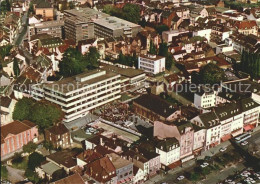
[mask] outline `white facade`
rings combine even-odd
[[[158,56],[154,55],[148,55],[146,56],[139,56],[138,59],[138,69],[141,69],[148,73],[157,74],[165,71],[165,57]]]
[[[216,48],[216,54],[222,53],[225,52],[233,51],[234,50],[232,45],[231,45],[221,44],[223,45],[218,45]]]
[[[196,36],[205,37],[209,43],[210,40],[212,29],[203,29],[205,30],[201,30],[195,31],[193,32],[193,36]]]
[[[100,70],[96,70],[89,73],[85,73],[72,77],[63,79],[57,82],[49,84],[44,84],[43,88],[44,94],[45,99],[58,105],[60,105],[65,114],[64,122],[69,122],[84,116],[91,110],[120,98],[121,89],[120,80],[120,75],[112,72],[108,72]],[[34,94],[34,98],[38,100],[37,91],[39,89],[35,89]]]
[[[145,174],[144,175],[144,171],[140,168],[138,168],[138,170],[136,174],[135,174],[133,178],[133,182],[134,184],[143,183]]]
[[[179,160],[180,160],[180,146],[178,145],[173,145],[171,149],[167,152],[165,150],[164,152],[162,148],[160,148],[160,149],[156,147],[156,153],[160,154],[160,160],[161,164],[168,166],[169,165]]]
[[[196,93],[194,95],[194,103],[195,107],[200,109],[203,108],[207,108],[215,106],[216,96],[216,92],[214,91],[215,92],[207,93],[200,94]]]

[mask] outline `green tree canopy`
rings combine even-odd
[[[40,131],[42,131],[46,128],[52,126],[54,122],[55,123],[61,121],[64,115],[64,114],[59,106],[54,104],[47,101],[36,101],[30,98],[21,98],[16,104],[13,113],[13,119],[22,121],[23,120],[29,120],[33,122],[37,125],[38,125]]]
[[[169,27],[167,25],[163,24],[161,25],[159,25],[155,27],[155,29],[157,32],[157,33],[161,35],[163,31],[168,31],[169,29]]]
[[[134,23],[138,23],[140,20],[140,9],[139,5],[127,3],[123,8],[123,15],[124,19]]]
[[[29,143],[23,146],[23,152],[30,153],[34,152],[37,148],[37,144],[33,143],[34,142],[29,142]]]
[[[221,69],[216,65],[212,63],[209,63],[201,68],[199,73],[200,77],[201,80],[203,84],[208,84],[212,85],[214,84],[218,84],[225,79],[225,74],[223,70]]]
[[[85,58],[87,62],[87,68],[90,69],[98,68],[99,67],[99,63],[100,55],[96,47],[91,47],[90,46],[89,51],[90,52],[86,53]]]
[[[13,65],[13,69],[14,75],[18,77],[20,74],[20,70],[18,62],[18,59],[16,58],[14,58]]]
[[[11,10],[11,7],[10,0],[3,0],[2,2],[1,0],[0,9],[0,13],[4,12],[4,13]]]
[[[66,177],[67,175],[66,171],[63,169],[62,169],[55,171],[52,175],[52,180],[53,182],[61,179]]]
[[[28,169],[32,170],[33,172],[35,168],[41,165],[42,162],[45,161],[45,158],[43,157],[44,156],[36,152],[35,152],[31,154],[30,154],[28,158]]]
[[[10,55],[10,52],[13,46],[11,45],[6,45],[1,47],[0,48],[0,60],[4,59],[5,57]]]
[[[150,42],[150,49],[149,50],[150,54],[156,55],[157,54],[157,50],[152,40]]]
[[[171,69],[173,62],[173,56],[172,54],[168,52],[168,48],[167,43],[164,43],[164,42],[160,44],[159,48],[158,55],[165,57],[166,62],[165,65],[166,69],[169,70]]]
[[[6,167],[7,166],[4,166],[1,162],[1,179],[7,179],[8,177],[8,171]]]
[[[66,50],[64,54],[61,62],[59,62],[59,64],[60,74],[64,76],[64,77],[68,77],[82,73],[86,68],[87,64],[81,52],[74,48],[70,48]]]

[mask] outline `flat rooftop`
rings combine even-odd
[[[81,8],[79,9],[65,10],[64,13],[67,14],[71,14],[69,15],[74,16],[80,19],[85,21],[89,21],[99,18],[111,16],[102,12],[100,12],[90,8]]]
[[[165,57],[157,55],[153,55],[149,54],[147,55],[140,55],[140,58],[146,58],[146,59],[155,61],[160,59],[165,58]]]
[[[33,24],[30,25],[37,27],[35,28],[41,28],[52,27],[63,26],[64,25],[64,21],[59,21],[55,20],[53,21],[49,21]]]
[[[115,73],[98,69],[87,72],[85,72],[81,74],[74,76],[62,79],[62,80],[52,83],[45,84],[44,87],[51,90],[62,93],[68,93],[86,86],[91,85],[104,80],[117,76],[120,77],[120,75]]]
[[[105,64],[103,64],[103,68],[101,68],[107,71],[111,71],[121,75],[127,77],[131,78],[134,77],[145,74],[146,73],[142,70],[130,68],[121,68],[116,66]]]
[[[112,16],[109,17],[99,18],[93,21],[95,22],[95,23],[107,28],[111,30],[124,29],[136,27],[140,27],[140,25],[135,24],[131,22],[125,20]]]

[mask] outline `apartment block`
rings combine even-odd
[[[162,56],[147,54],[149,55],[142,55],[138,57],[138,69],[141,69],[148,73],[153,74],[157,74],[165,71],[165,57],[162,57]]]
[[[45,99],[53,103],[60,105],[65,114],[64,122],[69,122],[76,119],[84,116],[90,111],[105,104],[113,101],[120,98],[121,89],[120,80],[121,75],[111,72],[98,69],[71,77],[62,79],[62,80],[53,83],[49,83],[45,84],[41,87],[39,86],[35,86],[32,93],[35,99],[40,99],[44,96]]]
[[[28,38],[30,41],[31,36],[39,34],[48,34],[54,37],[57,37],[62,38],[63,31],[64,27],[64,21],[58,21],[54,20],[56,21],[49,21],[43,22],[32,24],[28,27]]]

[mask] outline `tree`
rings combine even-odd
[[[18,59],[16,58],[14,58],[13,65],[13,71],[15,76],[18,77],[20,74],[20,67],[19,69]]]
[[[91,47],[90,46],[89,51],[86,55],[85,57],[87,61],[87,68],[90,69],[98,68],[99,67],[99,63],[100,55],[96,47]]]
[[[40,179],[36,173],[32,170],[27,168],[25,172],[25,176],[30,180],[35,182],[33,183],[39,183]]]
[[[87,64],[87,63],[82,54],[77,49],[73,48],[70,48],[66,50],[63,56],[63,58],[61,62],[59,62],[59,69],[60,69],[59,73],[65,77],[68,77],[76,75],[81,73],[85,71]]]
[[[7,179],[8,177],[8,171],[6,167],[7,166],[4,166],[1,162],[1,179]]]
[[[11,5],[9,0],[3,0],[2,2],[1,0],[0,8],[0,12],[2,12],[6,13],[6,12],[11,10]]]
[[[10,52],[13,46],[11,45],[6,45],[1,47],[0,48],[0,59],[4,59],[5,57],[10,55]]]
[[[200,77],[201,80],[203,84],[209,84],[211,85],[218,84],[225,79],[225,74],[223,70],[221,69],[216,65],[212,63],[209,63],[201,68],[199,73]]]
[[[200,175],[198,173],[194,172],[192,172],[190,177],[191,181],[198,181],[200,179]]]
[[[138,23],[140,20],[140,9],[139,5],[127,3],[123,8],[123,15],[124,19],[134,23]]]
[[[140,24],[143,28],[144,27],[146,26],[146,22],[145,18],[141,18],[143,19],[139,22],[139,26]]]
[[[158,55],[165,57],[168,55],[168,48],[167,43],[162,42],[161,44],[160,42]]]
[[[155,28],[157,32],[157,33],[161,35],[163,31],[168,31],[169,29],[169,27],[167,25],[163,24],[161,25],[159,25],[155,27]]]
[[[165,57],[166,63],[165,65],[167,70],[170,70],[172,66],[173,62],[173,56],[172,54],[168,52],[168,48],[167,43],[164,43],[164,42],[160,44],[159,49],[158,55]]]
[[[40,101],[35,101],[34,99],[28,98],[19,99],[14,108],[13,115],[13,119],[22,121],[25,120],[29,120],[33,122],[37,125],[38,125],[40,131],[43,132],[44,129],[49,127],[53,125],[53,123],[55,123],[61,121],[64,115],[64,114],[59,106],[57,105],[44,100]]]
[[[61,179],[66,177],[67,175],[66,171],[64,169],[60,169],[56,171],[52,174],[52,180],[53,182]]]
[[[29,142],[29,143],[23,146],[23,152],[27,153],[31,153],[35,151],[37,148],[37,144],[33,143],[34,142]]]
[[[43,143],[44,148],[45,148],[50,151],[51,150],[55,149],[54,148],[53,145],[50,141],[46,141],[46,139]]]
[[[150,54],[156,55],[157,53],[156,47],[155,46],[152,40],[150,42],[150,49],[149,50]]]
[[[22,158],[21,154],[16,152],[14,155],[13,159],[12,160],[13,165],[14,164],[18,164],[22,162],[23,160],[23,156]]]
[[[30,154],[28,158],[28,169],[32,170],[33,171],[34,171],[36,167],[40,166],[43,161],[45,161],[45,158],[43,157],[44,156],[36,152],[35,152],[31,154]]]
[[[15,107],[13,113],[13,119],[16,120],[20,120],[20,121],[24,120],[28,120],[30,116],[32,109],[31,109],[33,104],[36,103],[34,102],[36,101],[31,98],[23,98],[19,100],[18,101],[15,105]]]

